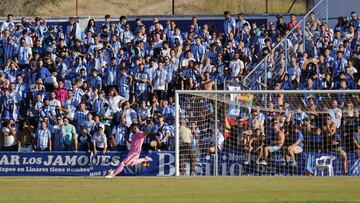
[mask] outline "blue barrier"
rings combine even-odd
[[[0,152],[0,176],[104,176],[110,168],[115,168],[127,154],[126,152],[108,152],[104,155],[99,155],[91,159],[90,154],[83,152],[35,152],[31,153],[13,152]],[[244,165],[245,158],[245,154],[241,153],[225,153],[221,152],[219,155],[219,175],[229,176],[250,175],[262,176],[267,175],[282,176],[303,175],[307,172],[314,172],[314,162],[317,157],[333,155],[324,153],[303,153],[298,156],[298,167],[293,167],[286,165],[282,165],[282,157],[277,155],[272,156],[268,166],[256,165],[257,164]],[[151,162],[145,162],[139,165],[127,168],[122,175],[155,176],[175,176],[175,153],[172,151],[166,151],[158,152],[150,151],[142,154],[142,157],[148,155],[154,160]],[[214,155],[208,154],[197,158],[196,171],[196,175],[214,175]],[[360,159],[354,155],[349,155],[349,176],[360,176]],[[334,175],[344,175],[340,157],[337,156],[333,163]],[[185,164],[186,173],[189,173],[190,167],[190,163]]]
[[[109,169],[113,169],[126,157],[127,153],[125,152],[120,153],[114,152],[109,152],[104,155],[99,155],[91,157],[89,153],[81,152],[47,152],[19,153],[4,152],[0,154],[0,176],[104,176]],[[134,167],[128,167],[123,175],[128,175],[167,176],[175,174],[175,168],[174,163],[175,161],[173,152],[150,152],[147,154],[142,154],[142,156],[149,155],[154,160],[151,162],[145,162]]]

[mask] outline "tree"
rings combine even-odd
[[[63,0],[0,0],[0,14],[1,16],[5,16],[10,13],[14,14],[15,15],[29,16],[33,16],[37,15],[37,10],[42,7],[49,4],[60,7]]]

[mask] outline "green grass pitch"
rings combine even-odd
[[[132,177],[118,177],[113,179],[95,178],[47,177],[27,177],[23,178],[3,177],[0,180],[0,202],[12,203],[15,202],[33,203],[44,202],[61,202],[66,203],[74,202],[78,203],[107,202],[129,203],[138,202],[150,203],[201,202],[217,202],[221,203],[232,202],[320,202],[360,202],[360,178],[356,177],[245,177]]]

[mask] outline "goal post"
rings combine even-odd
[[[360,175],[360,116],[360,90],[315,90],[301,91],[297,90],[279,91],[272,90],[264,91],[240,90],[233,91],[225,90],[216,90],[212,91],[202,90],[178,90],[175,94],[176,109],[175,156],[176,176],[185,175],[210,176],[247,175],[261,176],[268,175],[290,176],[313,175]]]

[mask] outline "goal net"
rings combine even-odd
[[[295,176],[310,175],[325,176],[348,175],[359,175],[360,137],[360,90],[327,91],[190,91],[176,91],[176,175],[195,175],[200,176],[219,175],[223,176],[240,175],[263,176],[269,175],[276,176]]]

